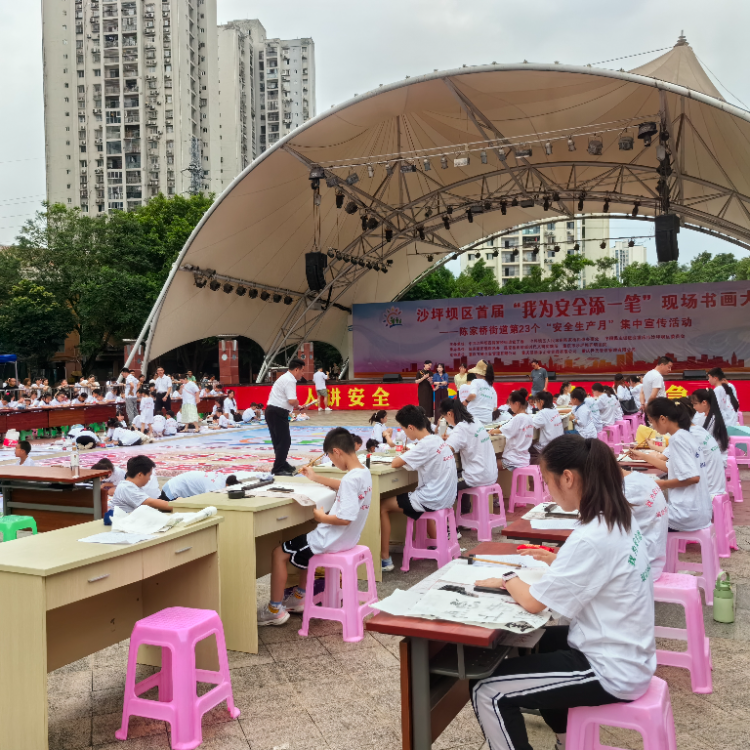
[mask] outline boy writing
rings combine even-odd
[[[371,501],[372,481],[369,470],[362,466],[356,454],[353,436],[346,428],[336,428],[328,432],[324,440],[323,450],[337,468],[348,473],[340,479],[319,475],[310,467],[304,467],[300,472],[307,478],[337,491],[336,498],[330,513],[325,513],[322,508],[316,508],[313,515],[318,525],[312,532],[298,536],[276,547],[272,552],[271,595],[269,604],[258,611],[258,626],[281,625],[288,621],[290,612],[298,613],[304,611],[305,595],[305,578],[285,600],[283,596],[287,580],[287,562],[303,571],[307,570],[311,557],[317,554],[338,552],[350,549],[357,545],[366,520]]]
[[[108,506],[113,508],[118,507],[128,513],[130,513],[142,505],[147,505],[163,512],[172,513],[171,504],[165,500],[151,498],[143,488],[150,482],[155,463],[148,456],[140,455],[128,460],[127,465],[125,479],[118,484]]]
[[[21,465],[27,467],[31,467],[36,465],[34,461],[28,456],[32,449],[30,442],[21,439],[15,447],[14,453],[18,460],[16,465]]]

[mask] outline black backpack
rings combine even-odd
[[[637,405],[630,389],[625,386],[628,390],[629,398],[627,399],[620,399],[620,404],[624,415],[634,414],[640,410]]]

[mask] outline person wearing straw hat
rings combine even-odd
[[[492,365],[480,359],[474,367],[468,371],[476,377],[471,383],[469,394],[466,399],[466,408],[476,421],[484,425],[492,422],[492,414],[497,408],[497,394],[493,387],[494,379],[494,372]]]

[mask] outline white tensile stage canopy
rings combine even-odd
[[[601,213],[606,200],[610,215],[652,220],[666,210],[678,215],[682,226],[713,234],[750,250],[750,113],[724,101],[683,36],[668,53],[631,72],[553,64],[486,65],[439,72],[381,87],[321,114],[290,133],[252,163],[215,202],[187,241],[141,334],[146,362],[183,344],[209,336],[242,335],[253,339],[267,352],[261,377],[281,349],[312,339],[328,342],[349,357],[352,304],[394,301],[430,269],[490,237],[504,234],[519,226]],[[325,288],[311,292],[306,275],[306,253],[319,252],[326,256]]]

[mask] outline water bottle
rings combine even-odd
[[[437,432],[438,436],[442,438],[446,434],[448,427],[447,422],[445,418],[441,418],[438,424],[438,428]]]
[[[730,579],[729,573],[722,572],[717,579],[714,591],[713,617],[715,621],[723,623],[733,623],[735,619],[735,597],[731,587],[733,585]],[[722,581],[722,576],[726,577]]]
[[[79,455],[78,451],[77,444],[75,444],[72,449],[70,459],[70,467],[72,476],[76,478],[80,476],[80,470]]]

